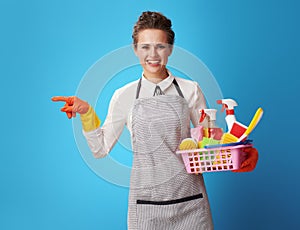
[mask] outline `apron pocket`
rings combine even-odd
[[[196,195],[173,200],[163,201],[157,201],[137,200],[137,215],[138,229],[148,230],[159,229],[169,230],[182,229],[194,229],[199,226],[200,227],[195,229],[207,229],[205,228],[201,228],[207,224],[208,217],[210,220],[208,207],[206,203],[203,198],[203,194],[201,193]]]

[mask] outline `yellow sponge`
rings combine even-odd
[[[183,140],[182,141],[179,147],[179,150],[186,150],[197,149],[198,143],[192,138],[187,138]]]
[[[229,133],[224,133],[222,136],[220,143],[223,144],[237,142],[238,140],[239,139],[235,136]]]

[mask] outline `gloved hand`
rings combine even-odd
[[[249,172],[254,170],[256,166],[258,159],[258,151],[254,148],[249,147],[251,148],[246,148],[243,150],[246,154],[247,153],[246,159],[242,162],[241,167],[240,169],[236,170],[231,170],[234,172]]]
[[[76,116],[76,113],[83,114],[87,113],[90,107],[88,103],[75,96],[66,97],[64,96],[56,96],[52,98],[52,101],[56,102],[59,101],[66,102],[65,105],[61,109],[62,112],[66,112],[67,116],[69,119]]]

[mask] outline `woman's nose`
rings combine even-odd
[[[149,52],[150,56],[154,57],[157,56],[157,50],[155,46],[151,46],[150,50],[150,54]]]

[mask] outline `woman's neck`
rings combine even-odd
[[[144,72],[144,77],[151,82],[155,84],[157,84],[165,79],[169,76],[167,69],[163,74],[159,75],[153,75],[145,74]]]

